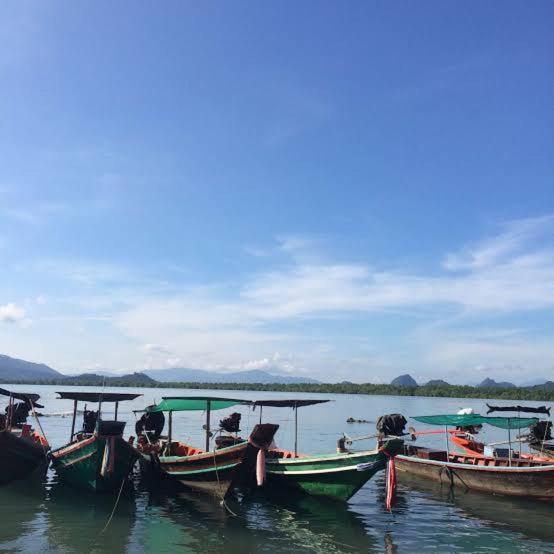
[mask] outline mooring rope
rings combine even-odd
[[[239,516],[231,510],[227,503],[225,498],[225,494],[222,494],[221,482],[220,482],[218,469],[216,457],[215,447],[213,451],[214,465],[215,471],[218,484],[218,487],[221,498],[220,505],[226,509],[229,513],[235,517]]]
[[[107,529],[111,523],[112,520],[116,510],[123,490],[126,479],[126,477],[124,477],[114,506],[111,513],[109,518],[106,524],[102,530],[99,534],[102,535]]]

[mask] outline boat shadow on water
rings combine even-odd
[[[479,524],[483,524],[495,529],[515,531],[531,539],[539,539],[545,541],[554,541],[554,527],[552,523],[553,512],[551,503],[520,498],[495,495],[457,488],[452,488],[445,484],[441,484],[411,475],[402,475],[402,485],[397,496],[402,496],[414,491],[424,494],[427,498],[451,505],[459,509],[462,517],[470,518]]]
[[[98,551],[125,552],[136,518],[136,497],[131,483],[126,483],[118,497],[118,492],[99,494],[85,490],[77,491],[59,481],[53,476],[47,488],[45,505],[46,509],[48,545],[56,551],[73,552],[89,552]]]
[[[240,491],[230,496],[224,506],[209,496],[192,491],[176,491],[172,495],[150,492],[148,507],[153,516],[144,518],[151,522],[143,532],[146,541],[156,541],[150,547],[162,550],[179,545],[192,551],[241,553],[257,551],[288,552],[317,552],[334,553],[395,551],[390,536],[385,537],[385,549],[375,540],[362,517],[350,510],[348,505],[300,494],[276,494],[273,490],[269,497],[262,489],[246,495]]]

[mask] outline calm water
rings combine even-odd
[[[554,552],[554,507],[479,494],[457,492],[453,497],[447,489],[419,480],[399,485],[392,514],[385,511],[383,474],[370,482],[346,505],[307,497],[264,498],[262,490],[254,498],[235,498],[228,502],[234,516],[208,497],[191,494],[151,494],[136,482],[136,491],[121,498],[110,525],[104,530],[115,503],[115,495],[95,495],[73,490],[57,483],[55,474],[50,471],[44,484],[27,482],[0,488],[0,551],[5,552],[241,552],[414,552],[418,551],[455,552]],[[353,436],[373,433],[375,418],[384,413],[399,412],[410,415],[454,412],[464,406],[483,412],[484,400],[301,394],[297,397],[329,397],[333,403],[300,409],[300,451],[308,453],[333,452],[342,430]],[[244,398],[284,397],[282,393],[261,393],[160,389],[140,389],[144,397],[120,405],[120,418],[128,421],[128,432],[135,431],[133,411],[166,395],[215,395]],[[174,419],[174,436],[202,447],[203,414],[175,414]],[[293,412],[287,409],[264,409],[264,420],[281,424],[277,439],[278,446],[293,447]],[[45,433],[54,447],[67,443],[71,422],[71,417],[54,416],[41,419]],[[45,414],[71,411],[71,401],[55,400],[55,387],[32,387],[41,395]],[[244,408],[242,428],[245,436],[259,416]],[[345,421],[348,416],[367,419],[371,424],[347,425]],[[504,434],[498,431],[485,435],[489,440],[503,440]],[[444,439],[433,437],[420,443],[441,445]],[[233,411],[214,412],[213,423]],[[373,447],[373,441],[357,443],[359,448]],[[114,389],[121,392],[135,389]]]

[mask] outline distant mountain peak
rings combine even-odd
[[[516,385],[510,382],[497,382],[493,379],[489,378],[485,378],[478,386],[480,388],[516,388]]]
[[[450,386],[450,384],[444,380],[440,379],[435,379],[428,381],[426,384],[426,386],[433,386],[437,387],[446,386]]]
[[[391,381],[391,385],[406,387],[417,387],[418,385],[416,381],[408,374],[404,374],[397,377]]]
[[[59,372],[44,364],[31,362],[5,355],[0,354],[0,379],[5,380],[30,380],[55,379],[63,376]]]

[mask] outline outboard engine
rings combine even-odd
[[[376,424],[376,428],[381,438],[388,436],[401,436],[405,434],[405,428],[407,421],[405,417],[401,414],[387,414],[379,417]]]
[[[551,430],[552,430],[552,421],[539,421],[530,427],[530,436],[531,442],[537,442],[548,441],[552,440]]]
[[[85,409],[83,415],[83,425],[82,429],[83,433],[88,434],[94,434],[98,417],[98,412],[94,411],[89,411]]]
[[[165,417],[163,412],[145,412],[135,424],[135,431],[138,437],[144,434],[147,434],[150,442],[156,442],[162,434],[165,423]]]
[[[236,433],[240,432],[240,428],[241,414],[239,413],[232,413],[230,416],[220,421],[220,425],[221,429],[229,433]]]
[[[244,440],[236,435],[236,434],[240,432],[241,413],[233,413],[228,417],[220,420],[220,429],[228,433],[217,436],[215,440],[216,448],[225,448],[243,441]],[[234,436],[229,433],[236,433]]]
[[[23,402],[13,404],[11,407],[8,405],[5,410],[7,418],[10,420],[12,426],[20,427],[26,423],[31,408],[27,403]]]

